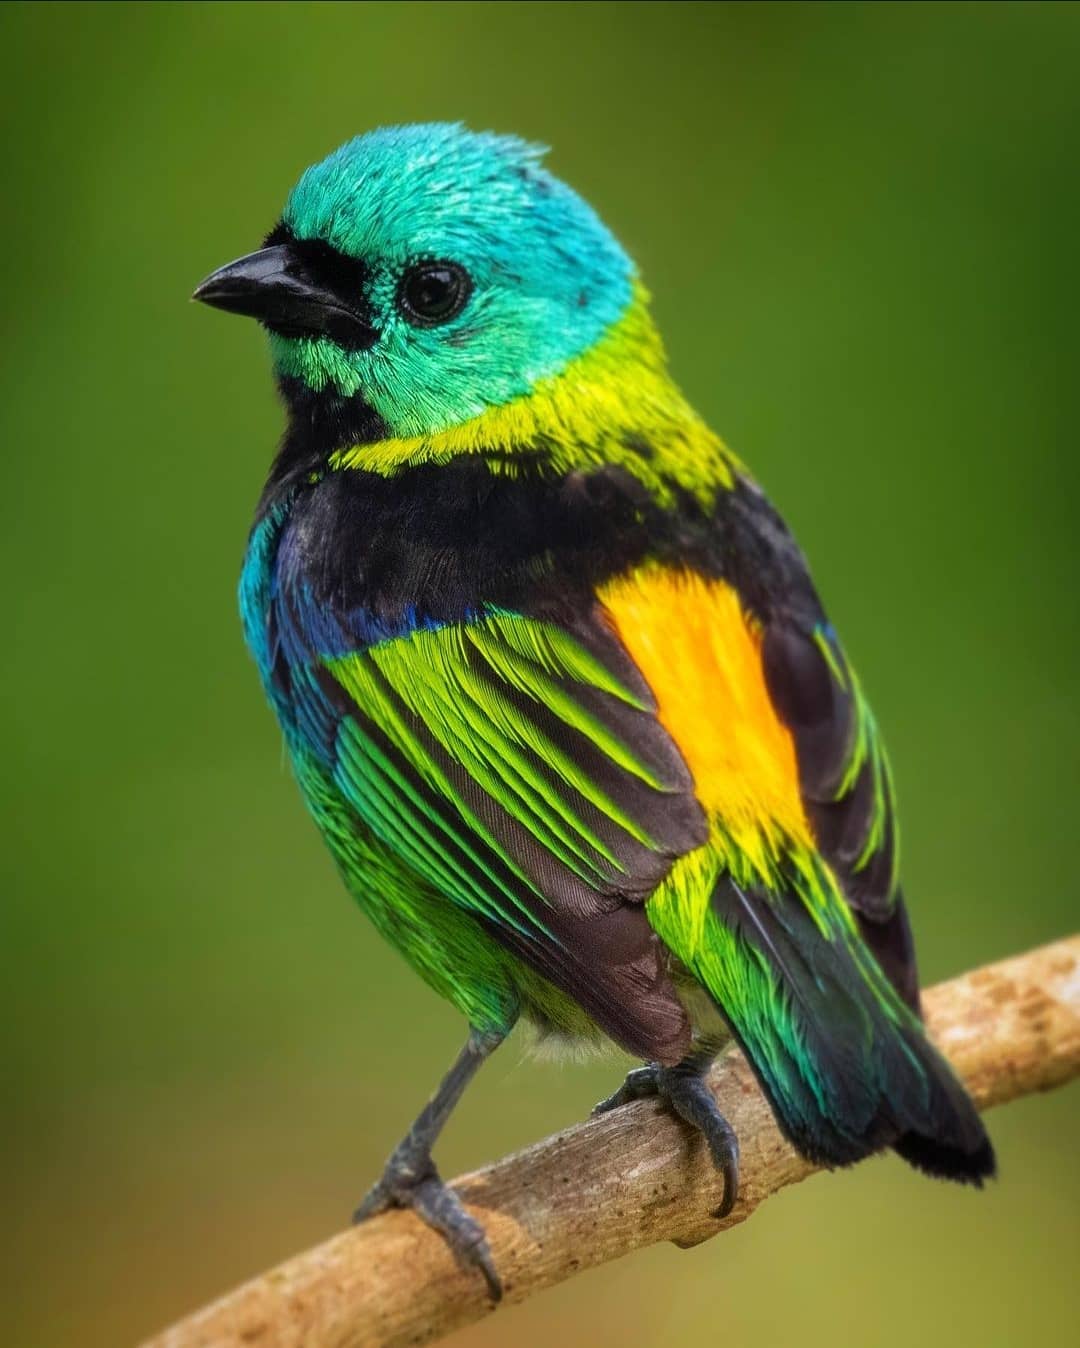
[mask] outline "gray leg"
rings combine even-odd
[[[676,1113],[705,1136],[715,1166],[724,1177],[724,1195],[716,1216],[721,1219],[729,1214],[737,1198],[739,1149],[734,1132],[720,1111],[705,1078],[716,1051],[704,1045],[675,1066],[667,1068],[655,1063],[630,1071],[620,1089],[596,1106],[593,1114],[607,1112],[633,1100],[658,1096],[666,1100]]]
[[[461,1263],[477,1267],[483,1273],[492,1299],[499,1302],[503,1293],[483,1228],[465,1209],[456,1194],[440,1178],[431,1157],[431,1149],[472,1077],[503,1039],[505,1035],[472,1031],[466,1044],[435,1093],[391,1155],[381,1178],[356,1209],[353,1220],[358,1223],[391,1207],[409,1207],[443,1236]]]

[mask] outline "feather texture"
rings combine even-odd
[[[534,146],[443,125],[386,130],[350,143],[301,178],[275,234],[275,267],[291,243],[322,260],[302,299],[362,318],[368,339],[347,350],[318,325],[310,334],[280,323],[271,345],[290,421],[251,535],[240,590],[245,633],[288,744],[300,787],[352,894],[423,977],[481,1029],[504,1032],[522,1011],[544,1027],[590,1038],[604,1033],[633,1053],[673,1065],[690,1049],[696,1002],[684,989],[704,989],[744,1048],[788,1136],[813,1159],[842,1165],[888,1145],[928,1172],[976,1182],[993,1172],[993,1152],[971,1103],[921,1030],[912,939],[898,884],[897,823],[891,776],[876,722],[789,532],[757,486],[674,385],[633,264],[587,205],[544,170]],[[444,257],[469,277],[469,299],[443,325],[415,322],[398,300],[410,267]]]

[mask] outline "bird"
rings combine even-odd
[[[996,1172],[993,1148],[969,1096],[923,1030],[913,938],[898,877],[898,827],[892,775],[878,724],[791,533],[745,465],[690,405],[673,378],[639,270],[591,206],[545,167],[546,149],[516,136],[433,122],[378,128],[349,141],[301,175],[261,248],[209,274],[193,298],[254,319],[265,329],[286,423],[250,532],[239,588],[242,624],[304,799],[349,891],[388,943],[467,1020],[467,1042],[355,1214],[358,1221],[391,1207],[411,1207],[500,1298],[502,1285],[484,1229],[441,1178],[431,1153],[471,1077],[521,1019],[555,1045],[616,1045],[641,1063],[597,1110],[653,1095],[704,1138],[723,1185],[718,1217],[737,1201],[739,1144],[706,1080],[711,1061],[732,1041],[745,1055],[784,1135],[811,1162],[838,1168],[890,1148],[926,1174],[978,1186]]]

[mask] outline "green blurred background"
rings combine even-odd
[[[281,423],[257,329],[187,303],[192,286],[213,267],[256,245],[301,168],[353,134],[384,122],[452,117],[550,142],[553,167],[595,203],[643,265],[681,382],[764,481],[799,533],[888,733],[904,805],[907,886],[928,982],[1077,927],[1077,502],[1080,7],[1069,5],[68,5],[4,6],[0,19],[4,168],[3,569],[3,773],[5,1318],[8,1345],[122,1345],[340,1226],[461,1040],[462,1024],[378,940],[346,898],[299,802],[240,637],[233,594],[247,526]],[[1080,1310],[1080,1165],[1077,1088],[1017,1103],[992,1118],[1003,1179],[983,1197],[918,1180],[892,1157],[782,1195],[741,1229],[689,1253],[659,1247],[586,1276],[459,1336],[461,1345],[637,1343],[1006,1345],[1071,1338]],[[511,1045],[483,1073],[449,1129],[440,1157],[449,1174],[580,1118],[622,1067],[531,1064]]]

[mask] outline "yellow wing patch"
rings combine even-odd
[[[758,868],[766,869],[782,840],[814,846],[802,802],[794,742],[773,707],[763,675],[760,626],[743,609],[737,593],[730,585],[685,571],[651,566],[606,584],[599,593],[623,643],[657,698],[659,719],[678,745],[693,775],[697,797],[712,819]]]

